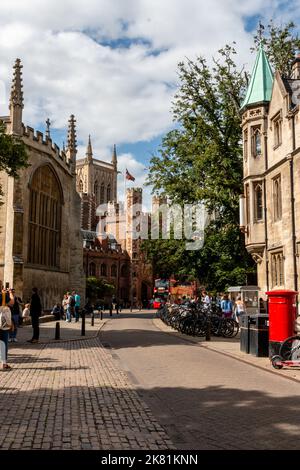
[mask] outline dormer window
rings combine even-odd
[[[261,156],[262,152],[261,137],[261,126],[253,126],[251,130],[251,152],[253,157],[256,157]]]

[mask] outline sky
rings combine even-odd
[[[24,123],[44,132],[46,119],[50,118],[52,139],[61,147],[66,140],[68,119],[71,113],[77,117],[78,158],[84,156],[88,138],[90,133],[95,158],[110,161],[113,145],[117,146],[119,170],[127,168],[137,180],[127,186],[143,186],[151,156],[157,153],[163,135],[174,127],[172,112],[172,101],[178,85],[177,64],[186,58],[193,59],[202,54],[209,60],[224,44],[236,41],[240,60],[250,71],[255,58],[250,53],[253,32],[260,20],[266,24],[271,17],[280,25],[292,19],[296,24],[300,17],[300,0],[99,0],[0,0],[0,115],[7,115],[13,62],[18,57],[22,60],[24,89]],[[145,208],[150,208],[150,188],[143,188]],[[120,174],[119,197],[123,198],[122,174]]]

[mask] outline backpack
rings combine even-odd
[[[70,305],[71,307],[75,307],[75,300],[73,296],[72,296],[70,300]]]
[[[1,308],[0,306],[0,330],[8,330],[10,329],[12,325],[11,318],[11,312],[9,307],[2,306]]]

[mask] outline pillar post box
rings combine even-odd
[[[296,296],[298,292],[290,290],[276,290],[267,292],[268,298],[269,326],[269,357],[279,354],[279,350],[282,343],[287,337],[294,335],[294,328],[296,316]]]

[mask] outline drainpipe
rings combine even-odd
[[[292,229],[293,262],[294,276],[294,290],[298,292],[298,277],[297,270],[296,247],[296,232],[295,213],[295,209],[294,186],[294,164],[293,157],[292,154],[289,158],[290,174],[291,196],[291,207]],[[295,135],[295,120],[293,115],[292,118],[292,147],[294,152],[296,146]]]

